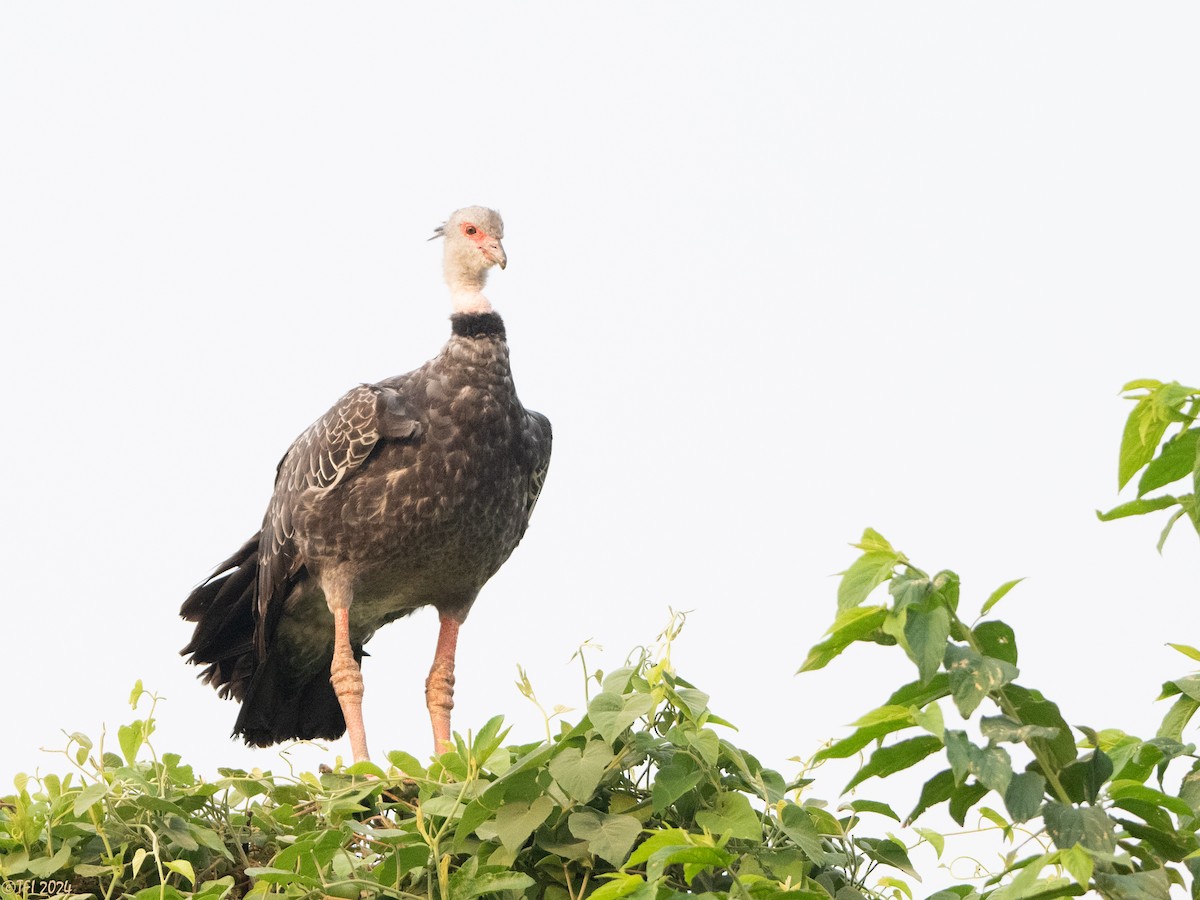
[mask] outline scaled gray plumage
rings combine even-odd
[[[546,416],[524,409],[514,389],[503,322],[491,311],[453,314],[451,337],[439,355],[411,373],[352,389],[296,439],[278,466],[274,491],[260,531],[189,596],[180,613],[197,626],[184,654],[205,667],[201,677],[243,704],[233,732],[260,747],[292,738],[337,738],[347,725],[329,676],[335,648],[329,592],[349,595],[349,636],[355,662],[378,627],[429,604],[457,630],[482,588],[522,540],[551,459],[551,428]]]

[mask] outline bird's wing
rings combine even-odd
[[[532,514],[545,481],[550,461],[552,442],[552,429],[549,419],[540,413],[529,411],[527,421],[530,432],[533,437],[534,455],[534,465],[527,494],[526,507],[526,517]]]
[[[297,546],[296,531],[298,514],[310,504],[316,496],[336,489],[366,461],[381,440],[401,440],[415,438],[420,432],[420,423],[407,414],[404,399],[405,393],[399,386],[361,385],[346,393],[334,406],[296,439],[278,465],[274,491],[265,517],[259,551],[258,620],[263,622],[278,593],[305,563]]]

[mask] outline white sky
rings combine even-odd
[[[913,675],[898,653],[865,646],[817,675],[792,675],[833,618],[836,579],[864,525],[876,527],[926,569],[956,568],[970,610],[1005,579],[1029,577],[996,611],[1017,629],[1024,681],[1060,701],[1069,722],[1151,735],[1165,707],[1150,704],[1161,682],[1189,668],[1164,642],[1198,643],[1195,576],[1200,546],[1184,524],[1159,559],[1153,545],[1162,520],[1099,524],[1092,510],[1114,505],[1123,382],[1140,376],[1198,382],[1200,11],[1192,4],[556,4],[28,3],[0,7],[0,296],[3,300],[4,637],[0,775],[65,766],[37,749],[61,745],[60,729],[115,733],[135,678],[164,696],[156,742],[213,775],[218,765],[283,767],[274,751],[253,751],[227,740],[235,715],[176,655],[191,633],[176,613],[187,592],[258,527],[281,452],[349,386],[409,370],[437,352],[449,329],[438,245],[424,240],[454,207],[481,202],[504,212],[510,264],[487,292],[507,320],[521,399],[552,418],[556,437],[551,475],[524,544],[483,593],[461,635],[455,727],[465,730],[504,712],[523,741],[540,735],[540,717],[511,684],[522,663],[545,704],[581,705],[581,679],[569,656],[588,637],[608,649],[592,663],[611,669],[665,625],[668,606],[693,610],[675,661],[742,730],[732,739],[784,771]],[[430,740],[422,690],[437,627],[428,610],[382,631],[364,668],[369,745],[426,754]],[[815,793],[832,800],[845,779],[833,775]]]

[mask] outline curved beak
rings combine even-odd
[[[507,261],[505,252],[501,243],[498,239],[488,238],[481,246],[482,251],[486,258],[495,264],[499,266],[502,270],[506,268]]]

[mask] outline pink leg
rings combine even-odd
[[[349,608],[340,608],[333,611],[335,632],[334,649],[330,680],[342,710],[355,762],[369,760],[362,714],[362,701],[364,686],[359,665],[355,660],[350,641],[349,620]]]
[[[453,705],[454,669],[459,622],[453,618],[444,614],[439,617],[441,625],[433,664],[426,682],[426,698],[434,735],[435,753],[441,753],[450,747],[450,715]]]

